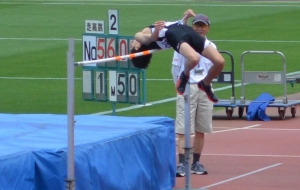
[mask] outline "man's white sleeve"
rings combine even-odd
[[[181,65],[182,65],[184,61],[184,57],[180,54],[175,51],[174,52],[172,63],[172,67],[171,71],[174,82],[176,85],[179,75],[180,75]]]
[[[180,74],[180,69],[181,67],[174,65],[172,65],[171,73],[172,73],[174,83],[176,84],[179,76]]]

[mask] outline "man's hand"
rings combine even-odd
[[[182,20],[184,25],[187,25],[188,24],[188,20],[190,17],[194,17],[196,15],[193,11],[192,9],[189,9],[185,11],[183,15],[184,16]]]
[[[189,9],[184,12],[184,16],[188,17],[186,18],[194,17],[196,15],[193,11],[192,9]]]

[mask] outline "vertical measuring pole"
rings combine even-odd
[[[67,168],[67,175],[66,184],[67,182],[66,189],[69,190],[75,190],[75,186],[74,165],[74,73],[75,69],[74,62],[74,39],[70,37],[68,45],[67,60],[67,100],[68,128],[68,147]]]
[[[190,138],[191,134],[190,129],[190,86],[189,82],[186,86],[185,92],[184,95],[184,100],[185,104],[184,108],[185,120],[184,119],[185,127],[185,167],[185,190],[190,190],[190,183],[191,185],[190,176],[191,167],[190,164],[190,157],[191,147]]]

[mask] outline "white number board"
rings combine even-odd
[[[96,36],[83,36],[83,60],[85,61],[96,60],[97,58],[96,40]],[[96,64],[91,64],[88,66],[96,66]]]
[[[109,100],[113,102],[116,102],[117,100],[117,93],[116,95],[117,91],[116,93],[117,87],[116,72],[117,71],[109,71]]]
[[[111,34],[118,35],[119,33],[119,27],[118,14],[118,10],[108,10],[108,14],[109,30],[108,28],[109,34]]]

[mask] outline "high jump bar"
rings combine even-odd
[[[133,58],[146,55],[152,54],[156,52],[164,50],[165,49],[153,49],[151,50],[146,50],[141,52],[135,53],[119,56],[107,58],[94,60],[89,61],[85,61],[75,62],[74,65],[77,66],[81,66],[89,64],[101,63],[108,62],[119,61],[123,59],[132,58]]]

